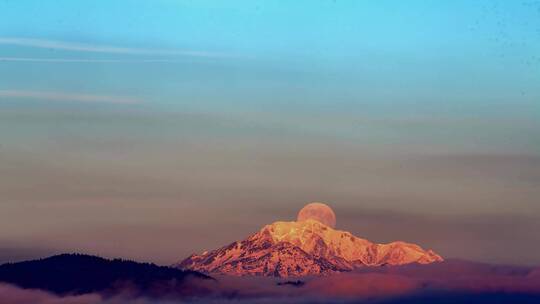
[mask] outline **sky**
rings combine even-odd
[[[307,202],[324,201],[334,209],[338,228],[376,242],[413,241],[446,257],[507,264],[540,265],[540,53],[540,1],[459,1],[204,1],[159,0],[72,1],[0,0],[0,262],[33,258],[60,252],[79,252],[171,264],[195,252],[216,248],[240,239],[277,220],[292,220]]]

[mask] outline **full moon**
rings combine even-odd
[[[297,221],[304,221],[309,219],[313,219],[333,228],[335,228],[336,222],[336,218],[335,214],[331,208],[327,205],[323,203],[318,202],[314,202],[308,204],[302,208],[299,212],[297,217]]]

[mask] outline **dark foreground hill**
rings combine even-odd
[[[185,271],[148,263],[140,263],[132,261],[118,259],[110,260],[94,256],[79,254],[62,254],[42,259],[15,263],[8,263],[0,266],[0,282],[12,284],[27,289],[41,289],[61,295],[67,294],[106,293],[114,294],[121,290],[128,290],[132,293],[143,294],[162,294],[167,291],[180,295],[190,295],[197,291],[192,290],[189,281],[198,280],[214,280],[210,277],[194,271]]]

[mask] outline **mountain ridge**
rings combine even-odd
[[[312,275],[321,275],[339,272],[350,271],[362,266],[403,265],[413,263],[426,264],[443,261],[443,258],[431,250],[426,250],[415,244],[399,241],[386,244],[379,244],[354,236],[349,232],[334,229],[316,220],[310,219],[303,221],[284,222],[280,221],[265,226],[258,232],[241,241],[234,242],[228,245],[209,252],[204,252],[200,255],[195,254],[172,266],[179,268],[199,271],[205,273],[215,273],[241,276],[246,275],[256,275],[282,277],[294,277]]]

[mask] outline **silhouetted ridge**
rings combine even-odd
[[[292,281],[278,282],[277,285],[280,286],[284,286],[288,285],[296,287],[302,287],[305,283],[304,281],[298,280],[294,280],[296,281]]]
[[[13,263],[8,263],[0,266],[0,281],[16,285],[23,288],[30,288],[47,290],[59,294],[79,294],[95,292],[113,291],[123,286],[127,286],[141,292],[151,291],[164,283],[170,288],[182,291],[183,283],[188,276],[201,279],[213,279],[196,271],[186,271],[148,263],[140,263],[128,260],[118,259],[110,260],[95,256],[80,254],[62,254],[42,259]]]

